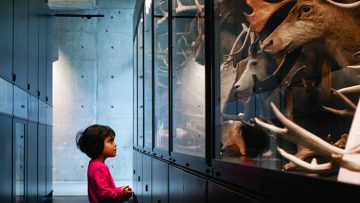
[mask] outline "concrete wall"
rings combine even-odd
[[[53,18],[53,40],[55,51],[59,58],[53,65],[54,91],[53,144],[53,181],[86,181],[86,172],[89,159],[76,148],[75,138],[77,132],[94,123],[102,124],[111,126],[116,133],[116,142],[118,146],[118,155],[114,158],[110,158],[106,161],[115,180],[120,181],[130,181],[132,177],[132,98],[132,73],[132,40],[134,0],[98,0],[94,13],[104,14],[104,18],[91,18],[57,17]]]

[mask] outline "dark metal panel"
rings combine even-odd
[[[208,194],[207,192],[208,203],[216,203],[220,202],[235,203],[241,202],[242,203],[252,203],[259,202],[241,194],[231,190],[227,188],[217,184],[209,181],[208,184]]]
[[[183,184],[184,184],[183,189],[183,202],[190,203],[205,203],[206,201],[206,187],[207,181],[204,179],[189,173],[184,173],[184,177]]]
[[[27,150],[27,188],[28,202],[37,202],[38,188],[38,159],[37,155],[38,141],[38,134],[37,123],[29,122],[28,123],[28,129]]]
[[[137,193],[137,176],[138,172],[137,165],[137,153],[138,153],[137,151],[133,149],[133,188],[132,188],[136,195]]]
[[[184,188],[183,180],[184,172],[181,170],[177,168],[170,165],[169,166],[169,202],[174,203],[185,203],[183,197],[183,186]]]
[[[27,79],[28,71],[28,56],[27,52],[28,48],[28,0],[14,0],[14,52],[13,71],[16,77],[15,80],[15,85],[25,90],[27,89],[28,77]]]
[[[47,25],[46,18],[47,18],[46,13],[46,4],[41,0],[40,0],[39,7],[39,56],[38,54],[39,62],[39,78],[38,84],[39,92],[40,96],[39,97],[42,101],[46,102],[47,89],[46,88],[47,83],[46,79],[47,75],[46,71],[47,67],[46,61],[47,61],[46,39],[47,30],[46,29],[46,23]]]
[[[136,165],[137,171],[137,179],[136,186],[137,190],[135,192],[137,196],[138,201],[141,202],[143,201],[143,186],[142,188],[143,182],[143,155],[140,153],[138,151],[136,156],[137,156],[136,160],[137,166]]]
[[[47,195],[51,194],[53,190],[52,179],[53,176],[52,171],[53,166],[52,159],[53,154],[52,151],[53,135],[52,131],[53,127],[51,126],[46,126],[46,131],[47,129],[46,136],[46,193]]]
[[[168,185],[169,177],[168,172],[169,174],[168,164],[162,161],[156,160],[158,159],[153,159],[152,170],[152,203],[168,203]]]
[[[25,199],[25,193],[26,171],[26,149],[27,127],[27,121],[14,118],[13,121],[12,147],[13,145],[12,153],[13,161],[12,159],[13,164],[13,168],[12,172],[13,176],[13,199],[17,202],[23,202]]]
[[[48,19],[47,11],[48,13],[47,4],[42,0],[38,0],[39,2],[39,87],[40,99],[46,102],[47,88],[46,89],[47,81],[46,79],[47,75],[46,71],[47,67],[47,17]]]
[[[13,13],[13,0],[1,0],[0,3],[0,23],[1,27],[0,32],[0,62],[1,60],[0,69],[0,76],[9,81],[12,81],[13,64],[12,60],[13,50],[13,17],[12,19]]]
[[[39,124],[38,127],[38,193],[39,199],[40,199],[46,195],[46,126],[42,124]]]
[[[28,41],[29,39],[28,48],[28,89],[30,93],[34,96],[38,97],[38,77],[39,67],[38,69],[39,63],[39,1],[37,0],[33,0],[29,1],[29,22]]]
[[[151,198],[152,190],[152,169],[152,158],[148,156],[144,155],[143,156],[143,201],[141,202],[146,203],[151,203],[151,202],[152,196]]]
[[[46,77],[47,83],[47,87],[46,91],[47,91],[46,95],[47,99],[47,105],[48,103],[51,107],[53,105],[53,101],[52,84],[53,76],[52,78],[53,71],[52,62],[53,64],[52,52],[53,54],[52,45],[52,31],[51,33],[52,27],[52,18],[48,17],[46,19],[47,23],[46,32],[46,43],[47,41],[46,50],[47,55],[46,58],[47,58],[46,65],[47,66],[46,71],[47,76]]]
[[[0,202],[11,202],[12,198],[12,163],[12,118],[0,115],[0,130],[1,128],[0,138],[1,142],[0,143],[0,161],[1,165],[0,170],[0,178],[1,182],[0,187]]]

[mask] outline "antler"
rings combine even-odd
[[[328,158],[333,162],[337,163],[341,166],[351,170],[360,172],[360,165],[354,162],[343,159],[343,155],[349,153],[360,153],[360,145],[356,146],[352,149],[348,151],[338,148],[330,144],[308,131],[302,128],[296,124],[285,117],[277,108],[272,102],[271,106],[276,116],[281,122],[285,127],[281,128],[271,125],[260,120],[255,117],[255,122],[263,128],[269,131],[274,133],[279,136],[283,136],[284,138],[297,144],[307,147],[316,151]],[[287,154],[284,155],[287,156]]]
[[[360,85],[354,85],[356,86],[352,86],[340,89],[337,91],[344,94],[349,93],[360,93]]]
[[[330,170],[333,166],[331,162],[329,163],[321,164],[317,164],[317,163],[316,159],[313,159],[311,163],[309,163],[300,159],[293,155],[288,153],[284,150],[279,147],[277,147],[278,152],[284,157],[288,160],[301,167],[310,171],[315,171],[317,172],[326,171]]]
[[[260,32],[264,27],[266,23],[273,14],[279,9],[283,6],[290,2],[294,1],[292,0],[284,0],[280,2],[274,3],[270,3],[263,0],[246,0],[246,3],[253,9],[253,13],[249,14],[245,13],[244,14],[251,25],[251,31],[258,32]]]
[[[355,2],[351,3],[343,3],[335,2],[331,0],[327,0],[327,2],[336,6],[343,8],[350,8],[348,9],[360,7],[360,1]]]
[[[163,17],[162,18],[158,20],[156,24],[158,25],[164,22],[168,19],[168,12],[163,9],[163,7],[162,7],[165,2],[166,1],[164,1],[160,3],[159,7],[162,13],[163,13]]]
[[[224,55],[228,57],[227,58],[225,62],[225,64],[227,64],[231,62],[233,62],[233,64],[236,64],[239,60],[241,55],[245,49],[247,44],[248,40],[252,41],[250,35],[250,30],[243,22],[242,24],[242,30],[241,32],[236,39],[230,52],[228,55]],[[245,38],[239,50],[235,51],[235,48],[242,42],[241,40],[244,35],[245,35]]]
[[[347,108],[340,110],[332,108],[325,106],[323,106],[323,109],[329,112],[331,112],[337,114],[341,116],[348,116],[352,117],[355,113],[356,109],[357,108],[355,104],[342,93],[334,89],[331,89],[335,95],[336,95],[346,104]]]
[[[183,5],[181,1],[179,0],[177,0],[177,5],[178,5],[176,9],[176,13],[180,13],[182,12],[195,10],[199,10],[200,13],[204,7],[204,5],[200,5],[200,3],[196,0],[195,1],[195,5],[186,5],[188,6]]]

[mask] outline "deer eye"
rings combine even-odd
[[[256,66],[257,65],[257,61],[255,60],[254,60],[250,62],[251,67],[252,66]]]
[[[302,7],[302,12],[305,14],[310,12],[311,8],[308,6],[306,5]]]

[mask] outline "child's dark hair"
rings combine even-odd
[[[99,156],[102,152],[104,148],[104,141],[106,137],[115,137],[115,132],[108,126],[100,125],[96,124],[88,127],[83,131],[78,132],[76,136],[76,139],[77,147],[90,158],[94,159],[95,158],[99,157]]]

